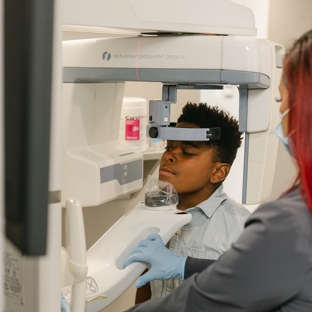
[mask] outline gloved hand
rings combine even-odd
[[[63,295],[62,293],[61,296],[61,312],[70,312],[70,308],[64,296]]]
[[[132,255],[124,261],[123,265],[125,269],[125,267],[134,262],[145,262],[151,264],[151,269],[146,273],[139,278],[136,284],[136,287],[139,288],[147,283],[152,280],[162,280],[172,278],[180,278],[184,279],[184,270],[186,258],[180,257],[172,252],[164,246],[162,239],[159,235],[155,234],[150,234],[146,240],[141,240],[138,246],[132,251]]]

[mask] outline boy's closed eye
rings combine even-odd
[[[179,146],[174,146],[174,144],[170,144],[169,142],[165,148],[165,149],[167,153],[172,151],[175,150],[176,150],[176,152],[188,157],[195,156],[197,155],[199,150],[200,150],[197,145],[193,143],[186,142]]]
[[[187,147],[182,147],[181,150],[182,150],[182,154],[186,156],[194,156],[198,154],[198,150],[193,147],[189,146],[185,146]]]
[[[184,142],[182,145],[181,149],[183,154],[186,156],[196,156],[200,150],[199,146],[194,142]]]

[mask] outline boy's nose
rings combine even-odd
[[[173,156],[175,155],[171,152],[168,152],[165,156],[166,161],[173,162],[177,161],[176,160],[176,156]]]

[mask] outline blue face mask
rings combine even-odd
[[[284,116],[286,116],[289,112],[290,109],[289,108],[282,114],[280,114],[280,121],[276,128],[275,129],[275,133],[276,135],[281,141],[283,143],[286,150],[291,156],[292,154],[289,145],[289,141],[288,137],[285,137],[283,131],[282,125],[281,122]]]

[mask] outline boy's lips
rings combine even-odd
[[[161,168],[159,172],[161,174],[159,175],[168,176],[172,176],[176,174],[167,168],[165,167],[164,167],[162,168]]]

